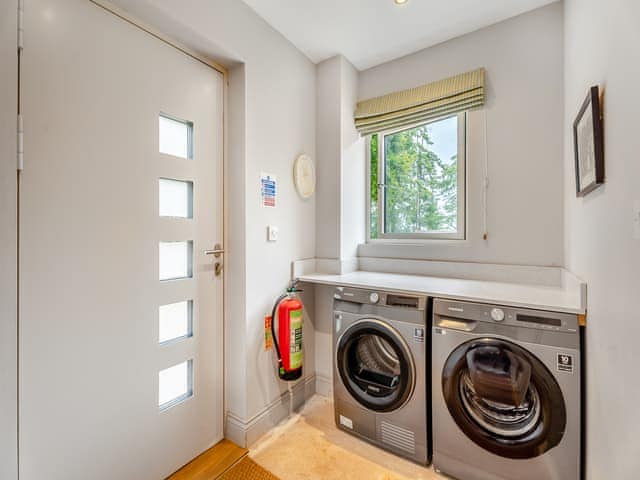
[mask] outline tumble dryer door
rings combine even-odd
[[[545,365],[529,351],[514,343],[499,338],[479,338],[459,345],[449,356],[445,363],[442,375],[442,384],[444,399],[450,413],[461,430],[474,442],[485,449],[503,457],[517,459],[533,458],[544,453],[558,444],[564,434],[566,423],[566,407],[561,390],[553,375]]]
[[[416,376],[415,367],[409,347],[399,332],[386,322],[376,319],[361,319],[346,329],[337,342],[336,357],[336,366],[345,387],[354,399],[366,408],[378,412],[390,412],[403,406],[410,398],[414,390]]]

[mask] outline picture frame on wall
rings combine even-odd
[[[604,153],[602,120],[600,104],[599,86],[592,86],[573,124],[576,185],[576,196],[582,197],[604,183]]]

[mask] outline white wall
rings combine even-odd
[[[17,25],[17,0],[8,0],[0,4],[0,73],[0,226],[0,305],[0,478],[8,480],[17,479],[17,300],[16,271],[17,259],[16,152],[17,59],[16,53]]]
[[[431,241],[421,245],[393,245],[367,244],[360,248],[360,256],[377,256],[538,265],[563,265],[562,157],[563,103],[562,4],[556,3],[362,72],[359,79],[358,98],[365,99],[431,82],[480,67],[487,68],[487,99],[484,111],[470,112],[468,126],[468,240],[464,242]],[[485,111],[486,117],[490,186],[488,192],[488,240],[483,242],[482,183],[485,157],[484,126]]]
[[[225,395],[227,409],[237,415],[246,415],[246,323],[232,319],[246,319],[246,304],[244,297],[246,282],[246,272],[245,191],[246,167],[245,163],[246,145],[245,123],[246,119],[246,84],[244,63],[229,70],[226,109],[227,126],[226,139],[228,147],[225,168],[226,183],[225,196],[225,204],[227,211],[227,216],[225,245],[226,249],[224,260],[225,266]]]
[[[272,352],[264,352],[263,316],[270,312],[273,300],[287,285],[292,260],[315,257],[315,199],[301,200],[295,191],[292,180],[293,161],[300,153],[308,153],[315,157],[315,66],[301,53],[242,2],[235,0],[193,0],[186,5],[180,0],[159,0],[152,3],[133,0],[116,0],[115,2],[143,20],[200,52],[218,59],[231,67],[229,92],[228,133],[228,185],[227,200],[229,223],[226,265],[227,281],[227,354],[226,359],[228,412],[245,425],[256,423],[259,417],[266,421],[259,428],[264,428],[280,419],[263,417],[268,407],[278,400],[287,387],[277,379]],[[276,209],[261,208],[259,182],[261,171],[278,176],[278,205]],[[305,325],[305,346],[310,345],[305,359],[305,373],[314,372],[313,326],[308,319]],[[279,226],[280,238],[277,243],[266,243],[266,225]]]
[[[358,85],[359,73],[347,60],[342,57],[340,114],[341,120],[341,146],[342,150],[341,169],[341,258],[346,261],[357,256],[357,248],[365,239],[366,234],[365,221],[365,196],[366,192],[365,149],[364,140],[360,136],[355,127],[353,116],[358,98]]]
[[[333,368],[333,341],[332,336],[333,314],[333,296],[335,288],[331,286],[319,285],[313,286],[315,297],[314,323],[315,327],[315,345],[316,383],[318,393],[327,395],[332,388]]]
[[[337,273],[355,268],[358,245],[365,240],[365,155],[364,142],[354,127],[353,114],[357,100],[358,73],[351,63],[342,56],[335,56],[318,64],[316,68],[317,82],[317,121],[316,128],[318,185],[316,195],[316,255],[323,263],[323,267]],[[325,395],[331,387],[332,370],[332,311],[333,287],[314,286],[314,293],[315,359],[318,391]]]
[[[615,478],[636,479],[640,470],[640,441],[638,435],[640,417],[637,402],[640,396],[638,340],[640,335],[640,239],[634,238],[633,204],[640,201],[640,137],[637,130],[640,99],[637,80],[640,76],[640,4],[635,0],[565,0],[565,118],[562,130],[564,134],[566,264],[568,268],[588,282],[588,307],[586,345],[587,371],[587,479]],[[590,86],[598,84],[603,91],[606,184],[584,198],[576,198],[572,136],[570,127]]]
[[[563,265],[562,163],[563,79],[562,31],[563,25],[561,4],[555,4],[359,73],[341,55],[317,64],[317,166],[318,172],[316,252],[318,258],[339,260],[339,265],[332,270],[344,269],[353,256],[402,257],[538,265]],[[354,129],[353,114],[357,101],[448,77],[481,66],[487,68],[487,102],[486,109],[491,187],[489,193],[489,241],[483,241],[482,189],[485,145],[484,139],[485,111],[470,112],[468,129],[468,173],[469,234],[466,242],[435,241],[420,245],[362,244],[365,236],[365,159],[364,142]],[[315,286],[316,373],[319,387],[332,378],[331,308],[333,289]]]
[[[317,114],[316,123],[317,152],[316,165],[317,184],[316,193],[316,257],[320,258],[337,260],[341,258],[341,226],[340,222],[341,200],[340,164],[341,160],[341,86],[340,82],[342,62],[341,57],[337,56],[322,62],[316,66],[316,81],[317,89],[316,94]]]
[[[317,109],[316,135],[317,145],[316,240],[316,257],[335,264],[338,271],[356,257],[358,244],[363,243],[365,236],[364,209],[365,205],[365,182],[364,143],[355,128],[353,120],[353,114],[357,100],[358,72],[352,64],[342,56],[338,55],[318,64],[316,68],[317,93],[316,97]]]

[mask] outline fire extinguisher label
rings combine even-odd
[[[302,329],[303,323],[302,310],[295,310],[290,312],[290,369],[296,369],[301,367],[303,358],[302,343]]]
[[[273,347],[273,337],[271,327],[272,319],[271,315],[266,315],[264,318],[264,330],[265,342],[264,347],[265,351],[271,350]]]

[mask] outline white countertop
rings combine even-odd
[[[339,275],[316,273],[301,275],[297,278],[303,282],[328,285],[337,285],[405,293],[421,294],[435,297],[494,304],[579,314],[585,313],[585,301],[583,291],[578,285],[560,286],[547,286],[489,281],[434,277],[418,275],[408,275],[362,271],[356,271]]]

